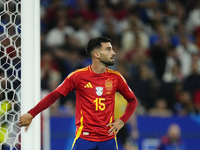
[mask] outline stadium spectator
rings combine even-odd
[[[167,135],[162,137],[161,139],[161,143],[159,147],[158,146],[157,150],[168,150],[170,149],[175,150],[175,149],[182,150],[186,150],[186,147],[184,142],[182,141],[181,136],[181,129],[179,125],[174,123],[172,124],[168,127]]]
[[[193,101],[195,109],[199,112],[200,112],[200,80],[199,82],[199,88],[194,92]]]
[[[92,21],[92,22],[97,19],[98,15],[93,9],[90,9],[89,4],[91,3],[85,0],[78,0],[73,2],[77,4],[74,4],[77,6],[75,7],[74,8],[73,4],[69,4],[66,10],[67,10],[67,13],[70,19],[72,19],[78,14],[83,18],[87,20]]]
[[[166,63],[165,70],[162,78],[164,82],[168,83],[181,82],[183,81],[183,75],[180,70],[180,64],[178,60],[177,59],[177,55],[175,50],[174,47],[171,47],[167,52]]]
[[[43,90],[53,91],[52,90],[54,89],[60,84],[61,80],[61,75],[56,62],[55,61],[51,53],[49,52],[44,52],[41,57],[41,85]]]
[[[116,1],[110,1],[110,4],[113,10],[114,10],[114,14],[117,20],[121,21],[122,20],[126,19],[128,17],[129,13],[128,14],[129,10],[129,9],[132,5],[131,6],[130,1],[124,1],[118,0]]]
[[[199,7],[200,9],[200,2],[199,1],[194,3],[195,4],[196,4],[194,9],[190,11],[189,16],[188,15],[187,27],[190,32],[194,32],[196,29],[200,27],[200,20],[199,15],[200,11]]]
[[[147,109],[153,107],[154,102],[158,95],[158,89],[159,85],[158,85],[154,74],[150,69],[145,63],[141,64],[140,63],[138,70],[138,75],[131,81],[133,82],[129,82],[131,88],[134,89],[136,96],[139,97],[141,104]],[[146,91],[146,93],[145,94],[142,92]]]
[[[156,76],[158,79],[162,79],[162,77],[165,71],[167,55],[168,50],[171,48],[171,43],[167,34],[166,35],[165,33],[158,37],[160,38],[151,48],[151,56],[153,63],[155,67]]]
[[[180,94],[179,102],[178,100],[175,105],[176,109],[176,111],[177,115],[181,116],[185,116],[189,114],[193,114],[197,113],[198,110],[195,109],[191,95],[188,91],[184,91],[184,89]]]
[[[144,31],[142,22],[134,15],[130,15],[127,22],[126,21],[126,25],[124,21],[122,28],[123,26],[124,30],[123,28],[122,39],[122,47],[123,51],[128,51],[130,50],[138,47],[138,43],[140,48],[145,50],[149,48],[149,39],[148,34]]]
[[[186,21],[186,15],[185,10],[181,3],[178,1],[169,1],[167,4],[166,13],[167,11],[166,16],[166,22],[167,20],[166,25],[167,23],[166,27],[169,32],[172,36],[177,36],[178,32],[179,31],[180,33],[180,30],[177,30],[176,30],[178,26],[184,24]],[[182,30],[184,32],[186,32],[186,30],[184,31]],[[183,27],[182,25],[181,27]]]
[[[65,18],[60,18],[57,22],[57,26],[52,29],[47,33],[46,38],[46,42],[47,46],[52,47],[60,46],[64,44],[65,40],[65,36],[68,35],[68,36],[72,36],[74,32],[74,29],[70,26],[68,26]]]
[[[51,0],[50,3],[46,9],[44,18],[44,22],[46,29],[44,30],[48,31],[55,27],[57,22],[58,17],[57,15],[57,11],[61,9],[62,7],[62,2],[59,0]]]
[[[141,64],[146,64],[149,68],[151,71],[152,72],[156,71],[154,70],[154,66],[152,61],[150,57],[150,53],[148,49],[144,49],[141,44],[141,42],[139,37],[136,33],[134,41],[135,42],[135,46],[131,49],[129,51],[125,52],[125,62],[129,67],[130,73],[132,74],[132,78],[136,77],[138,73],[138,69]]]
[[[167,103],[165,99],[159,98],[161,99],[157,99],[155,103],[155,107],[151,108],[148,112],[147,115],[155,117],[171,117],[173,113],[172,112],[170,109],[168,109]]]
[[[108,30],[111,30],[112,34],[116,35],[116,37],[114,37],[113,41],[114,41],[120,37],[122,30],[120,25],[119,24],[118,20],[114,17],[112,9],[108,8],[109,7],[106,7],[102,8],[102,13],[100,17],[95,21],[94,26],[98,31],[102,33],[102,36],[110,35],[110,31]]]
[[[188,39],[187,36],[184,35],[180,37],[180,46],[179,44],[176,48],[177,56],[180,62],[180,67],[181,71],[184,76],[184,78],[188,76],[190,74],[191,70],[190,70],[192,66],[192,55],[194,54],[198,54],[199,50],[197,46]]]
[[[87,44],[88,40],[92,38],[101,36],[101,34],[97,29],[93,27],[93,23],[91,21],[84,19],[82,23],[81,24],[80,30],[79,28],[74,34],[74,38],[79,42],[81,47],[83,47]]]
[[[195,91],[199,88],[200,74],[200,59],[199,55],[195,54],[192,55],[191,69],[190,67],[191,72],[190,73],[185,79],[184,84],[185,89],[191,93],[189,94],[192,94],[193,95]]]

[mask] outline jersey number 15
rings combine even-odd
[[[105,104],[101,101],[105,101],[105,98],[96,98],[93,102],[95,103],[96,107],[96,111],[101,110],[102,112],[105,108]]]

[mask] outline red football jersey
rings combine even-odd
[[[120,92],[124,97],[124,98],[128,100],[134,97],[133,93],[128,86],[125,80],[118,71],[114,71],[107,68],[105,72],[101,74],[97,74],[92,71],[91,66],[81,69],[75,71],[68,75],[68,76],[60,86],[56,90],[65,97],[70,91],[76,90],[76,112],[75,116],[76,120],[75,125],[76,123],[76,138],[80,137],[86,140],[99,141],[103,141],[108,140],[114,138],[114,135],[109,135],[108,131],[111,127],[106,127],[106,125],[114,121],[115,94],[115,92]]]

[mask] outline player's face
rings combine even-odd
[[[100,62],[104,63],[106,66],[113,65],[114,65],[114,61],[115,55],[116,53],[113,51],[112,46],[110,42],[105,42],[107,43],[101,43],[102,46],[100,50],[100,56],[99,58]]]

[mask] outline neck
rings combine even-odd
[[[91,68],[94,73],[101,74],[105,72],[106,70],[106,66],[104,64],[95,62],[96,61],[93,61],[91,67]]]

